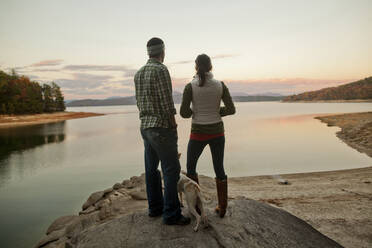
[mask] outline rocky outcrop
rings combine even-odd
[[[201,228],[196,234],[193,230],[194,221],[190,226],[167,226],[162,224],[161,218],[148,218],[146,209],[147,205],[144,183],[144,175],[125,181],[119,185],[115,184],[113,188],[100,192],[93,193],[84,204],[79,216],[67,216],[59,218],[51,224],[45,237],[40,241],[36,247],[54,248],[59,247],[82,248],[146,247],[256,247],[342,247],[334,241],[323,235],[305,222],[283,210],[263,203],[242,197],[230,199],[227,214],[222,220],[214,212],[215,200],[214,195],[208,183],[202,185],[202,190],[206,199],[205,206],[209,223],[209,227]],[[187,207],[182,211],[188,216]]]

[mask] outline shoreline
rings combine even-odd
[[[324,123],[328,126],[337,126],[342,129],[336,133],[336,136],[348,145],[359,152],[367,154],[370,157],[372,157],[372,112],[360,112],[358,113],[337,114],[327,115],[319,115],[314,119],[317,119]]]
[[[280,102],[285,103],[372,103],[372,99],[356,99],[354,100],[313,100],[305,101],[307,100],[291,101],[285,101],[281,100]]]
[[[20,115],[0,115],[0,128],[8,128],[24,126],[41,124],[52,123],[58,122],[71,119],[91,117],[96,116],[101,116],[105,114],[86,112],[71,112],[63,111],[65,112],[44,113],[40,114]]]

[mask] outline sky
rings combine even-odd
[[[272,0],[188,1],[168,0],[147,1],[105,0],[0,0],[0,70],[8,71],[13,68],[18,74],[25,75],[36,81],[44,83],[53,81],[60,85],[66,100],[88,98],[98,99],[116,96],[129,96],[134,94],[133,74],[147,61],[146,44],[151,37],[159,37],[165,41],[165,62],[171,75],[174,91],[182,92],[186,83],[190,82],[195,73],[194,62],[197,54],[206,53],[212,58],[213,72],[216,79],[224,81],[233,95],[276,94],[285,95],[334,86],[372,76],[372,0]]]

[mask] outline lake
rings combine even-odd
[[[57,123],[5,129],[0,129],[0,248],[14,248],[33,247],[42,236],[53,220],[62,215],[76,214],[81,210],[81,206],[92,192],[105,189],[134,175],[139,175],[144,172],[143,155],[143,144],[140,136],[137,106],[109,106],[105,107],[90,107],[68,108],[67,111],[79,111],[104,113],[108,115],[70,120]],[[236,103],[237,114],[224,118],[226,133],[225,168],[228,177],[261,175],[346,169],[370,166],[372,162],[371,158],[352,149],[336,137],[335,133],[340,129],[336,127],[330,127],[313,118],[316,114],[372,111],[372,103],[298,103],[252,102],[250,103]],[[186,151],[190,129],[190,119],[181,119],[178,115],[179,150],[182,154],[181,165],[185,169]],[[214,177],[209,148],[205,150],[199,161],[197,171],[202,174]]]

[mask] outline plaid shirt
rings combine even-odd
[[[150,58],[147,62],[147,64],[137,71],[134,78],[136,95],[137,106],[140,112],[139,117],[141,121],[141,129],[144,129],[154,127],[170,128],[170,117],[176,113],[172,96],[172,88],[170,76],[166,66],[156,59]]]

